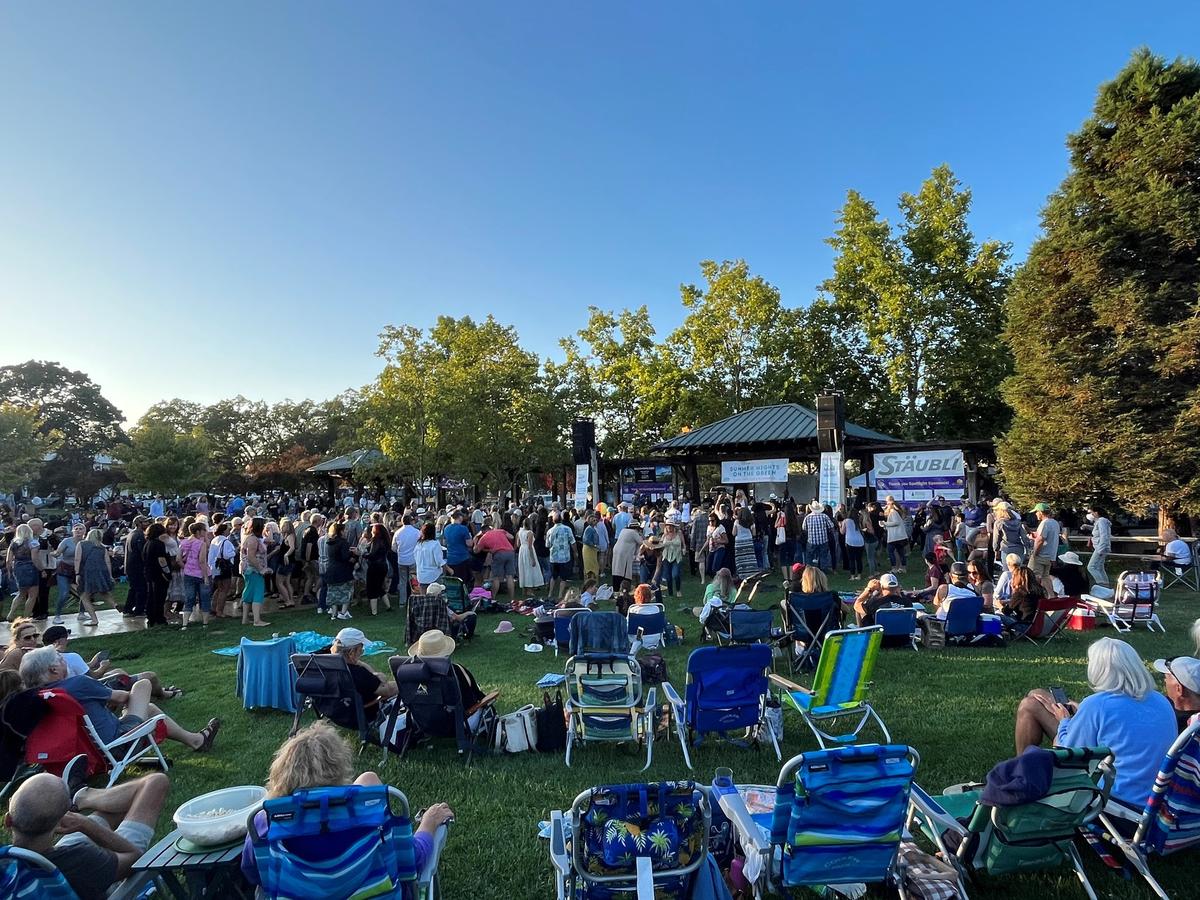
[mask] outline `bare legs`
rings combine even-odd
[[[1017,710],[1015,725],[1015,750],[1019,756],[1028,746],[1038,746],[1047,738],[1053,739],[1057,735],[1059,720],[1050,709],[1054,702],[1048,691],[1036,688],[1023,698]]]

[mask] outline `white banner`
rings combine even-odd
[[[589,465],[585,464],[581,464],[576,466],[575,499],[575,509],[582,510],[586,508],[587,499],[587,495],[589,488]]]
[[[721,462],[721,483],[737,484],[742,483],[773,482],[787,483],[788,478],[788,459],[769,459],[726,461]]]
[[[818,498],[821,502],[835,508],[845,500],[844,475],[844,464],[843,453],[823,452],[820,459],[820,468]]]

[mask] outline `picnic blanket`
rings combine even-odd
[[[291,634],[294,644],[294,652],[301,653],[313,653],[330,647],[334,641],[333,637],[325,636],[313,631],[304,631]],[[397,649],[381,641],[373,641],[365,646],[364,655],[376,655],[386,653],[396,653]],[[212,650],[214,654],[231,657],[240,656],[240,646],[233,646]]]

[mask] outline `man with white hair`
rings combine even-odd
[[[156,824],[170,788],[170,781],[164,773],[155,773],[105,789],[83,787],[72,798],[63,779],[48,773],[39,773],[26,780],[13,795],[4,822],[11,833],[14,846],[40,854],[56,866],[81,900],[102,900],[112,886],[129,875],[135,862],[151,845]]]
[[[27,687],[61,689],[80,703],[102,740],[107,743],[139,726],[149,718],[162,714],[161,710],[150,702],[153,684],[147,679],[136,680],[129,691],[114,690],[85,674],[72,676],[59,651],[52,645],[26,653],[20,664],[20,676]],[[209,751],[222,722],[219,718],[212,718],[201,732],[190,732],[166,716],[167,737],[199,752]],[[121,713],[120,717],[113,713],[114,708]]]
[[[363,659],[368,640],[360,629],[350,627],[339,630],[330,650],[331,654],[338,655],[346,660],[355,688],[359,695],[363,706],[366,721],[370,723],[376,720],[381,707],[381,702],[395,696],[398,689],[394,679],[382,679]],[[358,726],[353,710],[348,708],[338,699],[328,702],[317,701],[319,711],[340,727],[355,730]]]
[[[619,535],[632,519],[629,504],[625,502],[621,502],[618,506],[618,512],[612,518],[613,531],[615,535]]]

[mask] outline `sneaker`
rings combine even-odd
[[[352,615],[347,611],[343,611],[337,614],[337,618],[340,620],[347,620],[352,619]]]
[[[61,625],[65,622],[61,615],[56,615],[53,620],[53,624],[57,625]]]
[[[72,808],[75,808],[75,798],[79,791],[86,787],[88,760],[86,755],[81,754],[72,758],[65,766],[60,776],[66,785],[69,797],[71,798]]]

